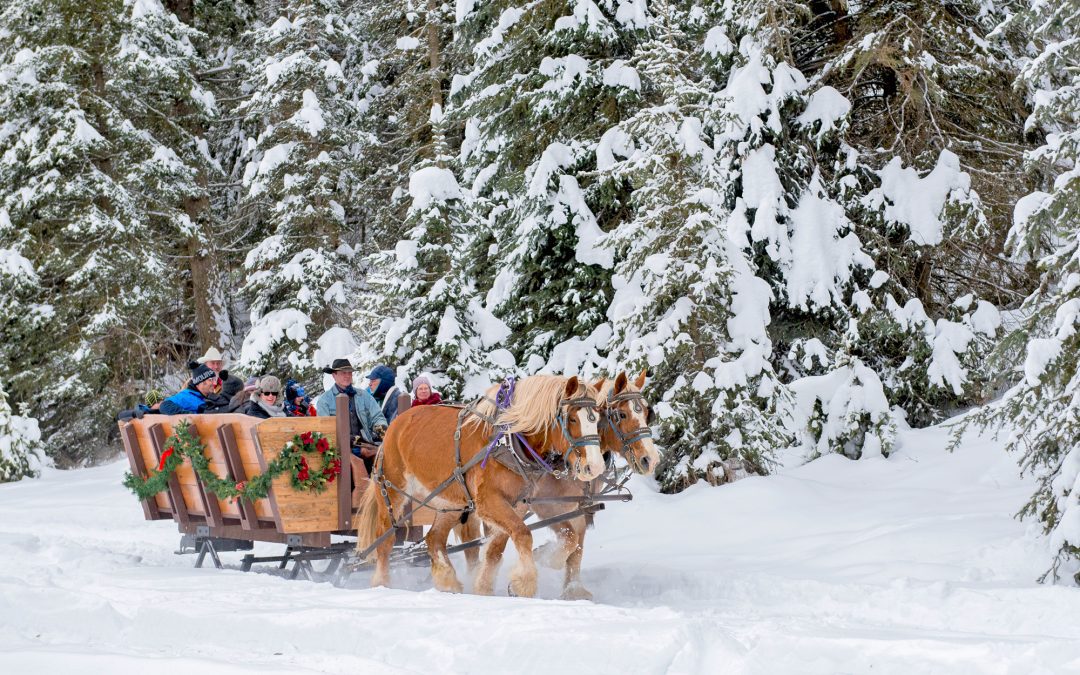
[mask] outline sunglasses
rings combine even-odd
[[[268,396],[278,396],[280,392],[276,391],[264,391],[261,395]]]

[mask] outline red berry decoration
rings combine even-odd
[[[292,484],[298,490],[310,490],[321,492],[340,475],[341,461],[337,450],[323,434],[316,432],[306,432],[296,436],[286,446],[280,456],[293,465]],[[322,469],[313,470],[304,453],[316,454],[322,458]]]

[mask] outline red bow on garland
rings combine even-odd
[[[159,471],[163,471],[167,460],[174,452],[174,448],[171,446],[165,449],[160,458],[159,463],[157,470]]]

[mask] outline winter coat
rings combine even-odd
[[[190,386],[167,398],[161,403],[160,410],[161,414],[169,415],[190,414],[196,414],[204,412],[207,407],[207,399],[194,386]]]
[[[269,419],[273,417],[281,417],[285,416],[284,410],[277,406],[268,406],[257,400],[250,400],[240,407],[237,412],[262,419]],[[275,411],[272,414],[271,410]]]
[[[379,406],[367,389],[352,389],[356,392],[349,398],[350,412],[355,412],[350,418],[350,430],[360,432],[351,434],[361,436],[369,443],[375,442],[372,431],[375,426],[381,425],[385,427],[388,423]],[[317,399],[316,408],[319,416],[332,416],[336,414],[336,396],[343,391],[335,384]]]
[[[437,405],[442,403],[441,395],[437,392],[433,391],[427,399],[422,400],[414,397],[412,403],[412,407],[427,405]]]
[[[381,401],[381,409],[384,416],[388,423],[392,421],[396,416],[398,408],[398,396],[400,392],[396,386],[391,386],[383,395],[381,399],[375,397],[376,401]]]
[[[214,393],[219,393],[223,396],[227,399],[233,399],[238,393],[244,389],[244,381],[227,370],[223,370],[218,374],[221,381],[220,392],[216,389]]]

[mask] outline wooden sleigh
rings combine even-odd
[[[340,477],[322,493],[294,490],[289,474],[276,477],[267,497],[253,501],[220,499],[206,488],[186,459],[170,478],[168,489],[141,502],[146,520],[175,520],[179,530],[199,553],[196,566],[200,566],[208,552],[217,567],[221,567],[217,551],[250,549],[250,545],[237,547],[237,542],[277,542],[288,546],[285,556],[269,558],[245,557],[243,568],[248,570],[253,562],[281,561],[283,567],[296,551],[352,547],[352,543],[331,543],[331,535],[355,535],[352,523],[354,505],[370,481],[363,462],[349,453],[350,441],[347,396],[338,395],[335,417],[292,417],[264,419],[238,414],[193,415],[149,415],[119,422],[121,439],[133,473],[145,479],[157,467],[168,439],[181,421],[189,421],[201,440],[212,471],[219,477],[241,482],[263,472],[295,435],[310,431],[325,434],[349,461],[343,461]],[[421,528],[432,523],[435,513],[429,509],[420,509],[411,515],[410,528],[402,533],[403,538],[416,539]],[[407,394],[399,396],[399,410],[403,412],[411,404]]]

